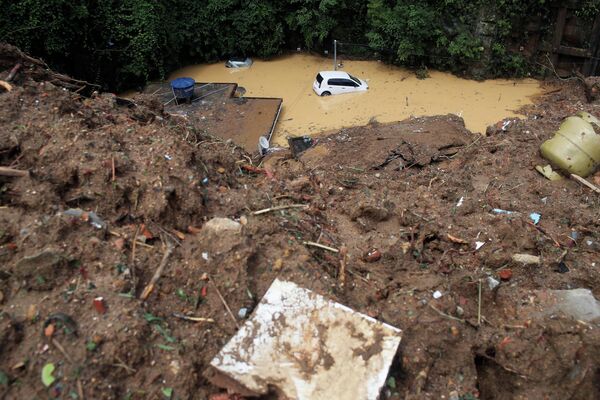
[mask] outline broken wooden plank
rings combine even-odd
[[[25,170],[19,170],[8,167],[0,167],[0,176],[19,177],[29,176],[29,171]]]

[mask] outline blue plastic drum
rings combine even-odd
[[[175,96],[181,99],[190,99],[193,97],[195,84],[195,80],[191,78],[187,77],[182,77],[171,81],[171,86]]]

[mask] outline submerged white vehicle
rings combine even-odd
[[[226,61],[225,66],[228,68],[248,68],[253,64],[253,60],[251,58],[247,57],[234,57]]]
[[[313,85],[313,89],[317,95],[324,96],[361,91],[365,91],[368,89],[368,85],[365,81],[352,76],[346,72],[340,71],[322,71],[317,74]]]

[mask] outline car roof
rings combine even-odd
[[[347,72],[341,71],[320,71],[319,73],[324,79],[337,78],[349,78],[349,74]]]

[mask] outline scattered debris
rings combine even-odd
[[[487,280],[488,286],[490,290],[494,290],[500,283],[500,282],[492,277],[488,277]]]
[[[259,215],[275,211],[286,210],[286,209],[297,208],[307,209],[309,206],[305,204],[294,204],[290,205],[285,205],[273,207],[268,208],[252,212],[253,215]]]
[[[172,254],[174,246],[168,240],[167,246],[162,259],[159,265],[150,281],[144,289],[141,295],[140,294],[140,299],[143,301],[147,299],[153,290],[155,285],[160,278],[166,266],[169,256]]]
[[[541,218],[541,214],[537,213],[538,212],[533,212],[532,214],[531,212],[529,216],[533,223],[536,225],[538,224]]]
[[[29,171],[23,170],[18,170],[13,168],[5,167],[0,167],[0,176],[15,177],[22,177],[27,176],[29,175]]]
[[[497,208],[493,208],[495,209],[492,209],[492,212],[496,214],[507,215],[511,215],[516,213],[517,212],[505,210]]]
[[[245,307],[243,307],[238,310],[238,318],[243,319],[244,319],[248,316],[249,312],[249,309]]]
[[[538,172],[551,181],[557,181],[563,179],[563,177],[559,174],[557,172],[553,171],[551,165],[547,165],[543,167],[539,165],[535,167],[535,168]]]
[[[433,295],[432,295],[434,299],[438,299],[442,297],[442,293],[438,290],[437,289],[434,293],[433,291]]]
[[[0,80],[0,87],[4,89],[5,91],[9,92],[13,90],[13,89],[12,85],[5,81],[4,80]]]
[[[72,334],[75,336],[78,336],[78,326],[74,319],[69,315],[61,312],[57,312],[49,315],[44,323],[44,329],[52,324],[57,328],[59,327],[65,331],[65,333]],[[34,319],[32,317],[28,319]]]
[[[107,310],[106,305],[106,303],[103,297],[96,297],[95,299],[94,297],[93,303],[95,310],[100,314],[105,314]]]
[[[469,242],[465,240],[454,236],[450,234],[447,234],[447,237],[451,242],[459,244],[469,244]]]
[[[228,218],[213,218],[203,225],[202,230],[208,232],[215,234],[219,234],[225,232],[229,232],[238,233],[242,230],[242,225],[238,222],[232,220]]]
[[[306,241],[302,243],[304,244],[304,245],[312,247],[315,247],[332,252],[337,253],[339,252],[339,250],[332,247],[309,241]]]
[[[457,208],[462,206],[463,205],[464,197],[461,197],[458,201],[456,205]]]
[[[403,349],[386,380],[381,397],[439,398],[458,391],[459,397],[520,398],[595,398],[595,376],[589,368],[599,356],[594,323],[570,321],[545,298],[553,298],[545,288],[569,288],[595,284],[598,266],[597,195],[579,183],[532,178],[531,166],[547,164],[537,149],[564,117],[579,108],[592,112],[597,105],[580,103],[581,90],[561,81],[561,92],[519,111],[528,117],[511,123],[507,132],[487,137],[468,132],[458,117],[440,116],[341,129],[319,137],[318,143],[294,158],[287,149],[261,157],[256,152],[257,135],[249,140],[249,155],[236,146],[242,143],[220,140],[218,129],[244,133],[231,116],[250,108],[221,108],[229,93],[215,94],[192,105],[201,109],[205,100],[215,103],[196,120],[163,114],[160,99],[146,94],[124,103],[108,93],[86,98],[29,75],[33,65],[25,63],[12,83],[13,91],[0,94],[0,165],[30,174],[21,178],[0,176],[0,290],[4,296],[0,318],[0,359],[6,359],[10,398],[52,397],[60,391],[59,398],[162,397],[161,388],[172,387],[172,398],[210,397],[220,391],[200,374],[237,329],[234,319],[242,326],[251,325],[257,297],[262,297],[276,276],[353,306],[356,310],[395,326],[412,328],[403,333]],[[314,362],[322,346],[312,339],[310,352],[283,353],[301,371],[319,371],[328,362]],[[149,283],[163,256],[168,239],[175,247],[147,301],[135,300]],[[59,257],[55,265],[52,256],[19,272],[16,264],[47,250]],[[56,381],[45,391],[39,372],[46,362],[54,362]],[[524,266],[511,259],[516,252],[537,255],[544,267]],[[362,262],[362,254],[373,245],[384,255],[375,263]],[[111,228],[107,231],[88,226],[92,210]],[[102,295],[109,307],[103,316],[94,310],[92,301]],[[21,60],[0,58],[2,78]],[[360,356],[342,365],[349,370],[364,364]],[[62,309],[80,323],[78,339],[76,322],[55,316]],[[528,215],[534,210],[544,215],[536,226]],[[244,396],[220,392],[221,398],[241,400]],[[509,329],[512,342],[497,349]],[[512,215],[494,214],[492,208],[511,210]],[[600,174],[585,179],[598,187]],[[62,213],[68,209],[82,210],[72,217]],[[437,288],[444,295],[436,301],[431,297]],[[147,323],[145,312],[162,322]],[[251,212],[269,207],[270,211],[254,216]],[[285,321],[271,318],[270,328]],[[228,217],[221,226],[213,217]],[[303,243],[327,246],[338,253]],[[272,209],[294,203],[298,208]],[[246,349],[256,344],[246,337]]]
[[[511,257],[514,262],[521,263],[526,265],[531,264],[540,264],[541,261],[539,256],[537,256],[526,254],[515,254]]]
[[[600,301],[597,300],[589,289],[578,288],[569,290],[548,290],[549,297],[544,297],[542,301],[544,305],[544,314],[548,315],[554,313],[561,312],[577,320],[588,322],[594,322],[600,320]]]
[[[577,175],[584,178],[593,172],[600,164],[600,136],[595,131],[594,127],[600,128],[600,120],[586,112],[579,112],[575,115],[565,119],[557,131],[554,137],[544,142],[540,147],[540,154],[553,165],[570,174]]]
[[[77,218],[85,222],[89,222],[92,226],[98,229],[106,229],[107,225],[94,211],[86,212],[80,209],[68,209],[62,213],[67,216]]]
[[[300,137],[292,137],[288,138],[288,144],[293,156],[297,158],[299,155],[314,145],[316,141],[312,137],[308,136],[302,136]]]
[[[571,174],[570,176],[577,181],[582,184],[586,186],[595,192],[599,194],[600,194],[600,188],[599,188],[583,178],[575,174]]]
[[[509,281],[512,277],[513,273],[511,269],[505,268],[507,269],[503,269],[498,272],[498,276],[499,276],[501,280],[505,281]]]
[[[213,280],[209,278],[210,284],[211,282],[218,296],[226,310],[229,315],[238,329],[240,328],[240,326],[231,309],[225,299],[216,285],[213,281]]]
[[[53,374],[55,370],[55,365],[52,363],[48,363],[44,365],[44,366],[41,373],[41,379],[44,386],[49,387],[56,381],[56,379],[53,375]]]
[[[210,378],[215,384],[230,388],[232,379],[239,382],[234,391],[243,395],[259,396],[268,392],[270,386],[276,387],[279,393],[288,398],[303,400],[312,400],[342,398],[361,400],[376,400],[386,381],[388,371],[401,339],[401,331],[350,309],[294,284],[276,279],[260,302],[253,315],[216,356],[211,362],[216,372]]]
[[[565,273],[569,272],[569,269],[564,260],[561,260],[558,264],[556,271],[556,272],[561,273]]]
[[[372,248],[365,252],[363,256],[363,260],[370,263],[375,262],[381,259],[382,254],[379,250],[375,248]]]
[[[346,246],[342,245],[339,250],[340,258],[340,267],[338,275],[338,281],[339,285],[343,288],[345,284],[346,278],[346,272],[348,256],[348,250]],[[277,261],[283,261],[279,258],[276,262],[277,265]],[[281,267],[280,267],[275,270],[277,270],[281,269]]]

